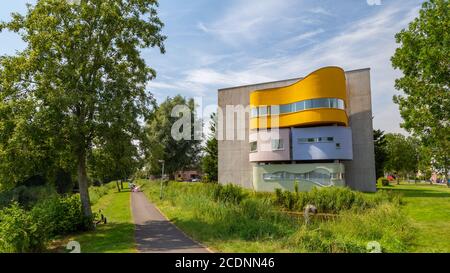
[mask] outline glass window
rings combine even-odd
[[[329,108],[329,104],[328,99],[315,99],[313,100],[312,101],[312,107],[315,108]]]
[[[307,143],[307,138],[298,138],[298,140],[297,140],[299,144],[302,143]]]
[[[315,142],[315,138],[309,138],[308,137],[307,142],[313,143],[311,142]]]
[[[259,109],[259,116],[267,116],[268,114],[268,110],[267,106],[260,106]]]
[[[251,109],[251,117],[257,117],[258,115],[258,108],[256,107],[252,108]]]
[[[336,149],[340,149],[341,148],[341,144],[340,143],[336,143]]]
[[[297,111],[301,111],[305,109],[304,102],[305,101],[301,101],[296,103],[295,104],[295,109],[296,113]]]
[[[280,150],[284,150],[283,140],[281,139],[273,139],[272,142],[272,149],[273,151]]]
[[[332,142],[334,141],[334,137],[327,137],[327,141]]]
[[[343,100],[339,99],[338,100],[338,109],[340,109],[344,110],[345,109],[345,105]]]
[[[270,115],[279,115],[280,113],[280,106],[278,105],[273,105],[275,106],[271,106],[270,113]]]
[[[338,108],[338,99],[329,99],[330,101],[330,108]]]
[[[250,142],[250,152],[257,152],[257,141],[252,141],[254,142]]]
[[[312,101],[313,100],[307,100],[305,101],[304,102],[304,108],[305,110],[313,108]]]
[[[286,113],[294,112],[292,110],[292,104],[283,104],[285,105],[280,105],[280,112],[281,114]]]

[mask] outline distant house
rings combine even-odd
[[[179,171],[175,172],[175,179],[178,181],[191,181],[194,179],[200,179],[202,175],[200,171],[196,170],[182,170],[184,171]]]

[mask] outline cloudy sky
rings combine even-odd
[[[397,93],[394,88],[394,80],[402,74],[392,69],[390,59],[396,47],[394,35],[407,25],[417,15],[422,1],[418,0],[226,0],[219,1],[207,0],[160,0],[159,14],[165,25],[164,34],[168,36],[166,43],[167,54],[163,55],[152,49],[145,49],[142,53],[148,64],[157,70],[158,75],[156,80],[149,84],[148,88],[159,101],[176,94],[181,94],[187,97],[202,97],[204,106],[217,103],[217,89],[226,87],[299,77],[303,76],[323,66],[339,66],[346,70],[371,67],[371,75],[374,127],[390,132],[405,132],[398,126],[401,121],[397,106],[392,101],[392,96]],[[0,33],[0,54],[12,54],[25,46],[15,34],[7,33]],[[2,6],[0,10],[0,20],[8,20],[12,11],[25,12],[25,2],[35,2],[28,0],[2,0]]]

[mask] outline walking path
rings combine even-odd
[[[172,252],[177,253],[208,253],[211,251],[197,243],[188,237],[164,216],[160,212],[154,205],[149,202],[143,192],[133,192],[131,198],[132,211],[135,225],[135,238],[138,251],[148,253],[168,253]]]

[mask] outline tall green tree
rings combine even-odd
[[[403,72],[403,77],[397,79],[395,85],[397,89],[403,91],[404,95],[394,96],[394,102],[398,104],[404,121],[402,127],[420,138],[423,144],[432,152],[435,166],[447,177],[449,169],[450,141],[450,24],[450,6],[448,0],[432,0],[424,2],[419,17],[410,23],[408,28],[403,30],[396,35],[396,40],[400,45],[392,58],[392,65]]]
[[[414,139],[410,137],[408,138],[400,134],[385,134],[386,144],[386,152],[387,158],[384,169],[388,172],[395,173],[400,176],[405,177],[408,175],[413,175],[417,172],[418,162],[418,148],[417,143]]]
[[[163,42],[166,38],[160,33],[163,25],[157,15],[157,0],[135,0],[131,1],[115,0],[108,1],[98,0],[81,0],[74,4],[69,1],[51,0],[39,0],[34,6],[28,5],[27,15],[13,14],[10,22],[0,23],[0,30],[6,29],[19,33],[27,45],[26,49],[13,56],[3,56],[0,61],[0,114],[8,128],[1,126],[2,142],[2,151],[10,159],[17,158],[23,144],[32,148],[33,156],[25,157],[21,163],[25,165],[34,165],[30,158],[36,158],[48,148],[60,157],[76,162],[77,176],[84,215],[88,216],[92,215],[89,201],[87,167],[87,157],[94,145],[101,147],[113,133],[119,131],[131,136],[139,136],[141,128],[139,120],[148,116],[152,96],[145,89],[146,83],[155,76],[155,71],[147,66],[141,55],[140,48],[157,47],[164,54]],[[29,142],[36,139],[42,140],[43,144],[39,146]],[[32,128],[41,128],[35,133]]]
[[[376,175],[378,179],[378,177],[382,177],[384,174],[384,168],[387,157],[386,152],[386,141],[384,131],[377,129],[378,130],[374,130],[373,135],[374,141],[375,163]]]
[[[198,167],[201,151],[201,140],[198,136],[198,128],[195,128],[195,122],[198,122],[195,112],[195,104],[193,99],[186,99],[179,95],[172,98],[168,98],[158,106],[156,108],[148,122],[147,130],[149,154],[148,157],[148,165],[150,173],[154,175],[160,175],[162,164],[158,161],[165,160],[165,173],[173,176],[175,172],[180,170]],[[176,107],[180,107],[186,110],[186,117],[189,122],[186,126],[176,127],[178,121],[179,122],[182,115],[173,112]],[[188,135],[186,139],[177,139],[174,135],[174,128],[178,131],[187,130]]]
[[[202,169],[207,181],[214,182],[218,181],[218,151],[217,128],[217,114],[213,113],[210,117],[210,132],[204,148],[204,156],[202,159]]]

